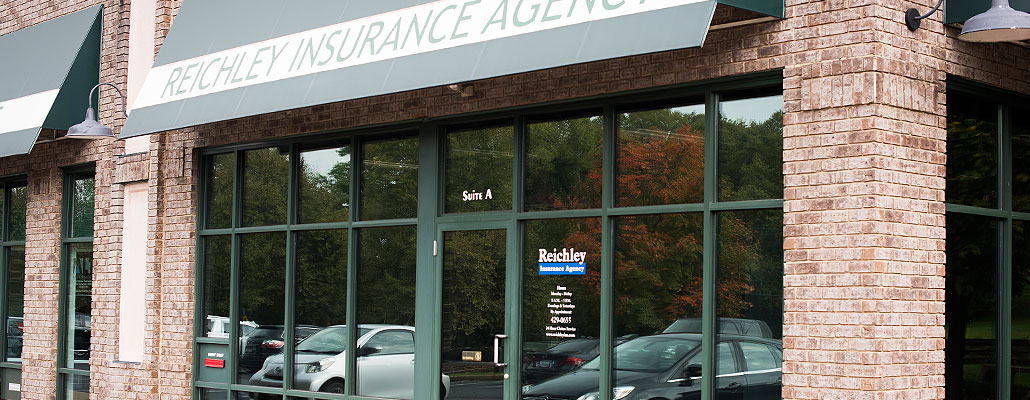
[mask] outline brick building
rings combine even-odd
[[[1030,241],[1024,232],[1030,213],[1030,53],[1027,42],[973,43],[957,39],[962,22],[989,7],[986,0],[944,6],[911,32],[904,23],[907,8],[930,12],[936,1],[838,0],[682,0],[652,5],[604,0],[315,2],[69,1],[0,0],[0,149],[2,308],[5,313],[0,399],[506,398],[545,399],[647,398],[1030,398],[1030,292]],[[73,140],[66,129],[81,118],[85,97],[97,102],[98,119],[121,139]],[[96,83],[109,83],[128,96],[129,118],[123,114],[120,93]],[[280,75],[273,71],[281,50],[292,59]],[[443,14],[452,22],[446,35],[434,36]],[[427,47],[394,56],[410,40]],[[49,92],[46,104],[18,100]],[[481,34],[460,26],[487,20]]]

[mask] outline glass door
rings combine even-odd
[[[518,305],[511,300],[517,297],[517,269],[513,264],[512,243],[515,239],[508,223],[441,226],[437,236],[437,262],[442,275],[440,342],[440,368],[444,376],[440,399],[457,400],[503,400],[515,388],[515,379],[511,376],[518,364],[510,354],[517,354],[510,347],[514,331],[512,322],[518,311]]]

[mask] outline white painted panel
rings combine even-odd
[[[125,140],[125,155],[132,154],[148,152],[150,147],[150,135],[143,135],[131,137]]]
[[[154,61],[156,21],[156,0],[132,0],[130,8],[129,40],[127,98],[128,107],[131,108],[135,99],[142,87],[146,77]]]
[[[146,281],[147,223],[149,209],[146,182],[125,185],[124,194],[124,218],[122,242],[122,261],[119,330],[119,351],[118,360],[128,362],[142,362],[144,350],[146,298],[145,297]]]

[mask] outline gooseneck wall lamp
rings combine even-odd
[[[1030,14],[1013,9],[1009,4],[1009,0],[992,0],[992,5],[987,11],[972,17],[966,20],[958,38],[963,41],[976,42],[1001,42],[1030,40]],[[945,0],[939,0],[936,6],[925,15],[921,15],[917,9],[911,8],[906,11],[905,17],[906,25],[912,32],[919,28],[921,20],[927,18],[940,8]]]
[[[101,124],[97,120],[96,115],[91,103],[94,91],[103,85],[109,86],[115,89],[122,100],[122,106],[123,115],[127,116],[127,112],[125,106],[125,98],[121,91],[114,85],[106,82],[101,82],[92,88],[87,99],[87,106],[86,115],[84,121],[69,128],[65,137],[79,139],[96,139],[113,138],[115,137],[111,129]]]

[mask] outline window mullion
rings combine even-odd
[[[998,392],[1001,399],[1009,399],[1011,395],[1012,330],[1012,239],[1012,155],[1010,143],[1011,121],[1011,106],[1006,104],[999,107],[999,134],[998,145],[1000,180],[999,194],[1000,208],[1007,213],[1006,219],[1001,220],[999,245],[1001,254],[1001,269],[998,275],[1001,280],[998,283],[1000,303],[998,309],[999,314],[998,335],[998,363],[999,367],[997,376]]]
[[[715,346],[716,301],[715,288],[716,273],[715,262],[715,216],[710,207],[715,200],[716,184],[718,108],[718,97],[717,93],[707,92],[706,96],[704,144],[704,164],[703,251],[702,259],[703,269],[702,300],[702,377],[701,400],[711,400],[715,398]]]

